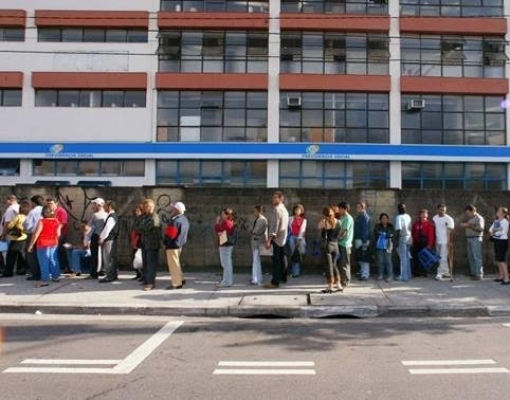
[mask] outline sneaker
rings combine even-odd
[[[267,289],[276,289],[280,287],[277,285],[275,285],[270,282],[267,283],[262,286]]]
[[[378,282],[379,281],[383,280],[383,276],[381,275],[380,274],[377,278]]]
[[[442,276],[440,275],[436,275],[435,278],[435,280],[440,281],[442,280]]]

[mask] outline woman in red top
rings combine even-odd
[[[428,247],[431,251],[435,246],[435,227],[433,222],[428,219],[428,209],[420,209],[418,220],[415,220],[412,226],[412,262],[413,276],[427,276],[427,271],[419,261],[418,255],[423,248]]]
[[[301,267],[300,265],[302,256],[304,256],[306,252],[306,246],[305,237],[307,225],[307,220],[305,217],[304,205],[298,204],[293,207],[292,215],[289,219],[289,234],[287,242],[289,248],[291,268],[291,276],[295,278],[299,277],[301,273]]]
[[[226,208],[222,210],[221,215],[216,218],[215,230],[218,236],[219,252],[221,265],[223,269],[223,278],[217,287],[228,287],[233,285],[233,263],[232,261],[233,247],[236,241],[235,232],[234,211],[230,208]]]
[[[37,249],[37,258],[40,266],[41,274],[41,281],[36,284],[36,287],[43,287],[48,285],[50,278],[55,282],[59,282],[60,270],[57,258],[58,256],[57,251],[60,234],[61,226],[60,222],[56,218],[50,206],[44,206],[42,210],[41,218],[38,222],[28,248],[28,252],[32,252],[35,244]]]

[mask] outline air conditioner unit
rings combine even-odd
[[[301,102],[301,97],[297,96],[287,96],[287,107],[290,108],[300,108],[302,103]]]
[[[414,100],[410,100],[406,107],[407,111],[417,111],[421,110],[425,108],[425,100],[421,100],[415,99]]]

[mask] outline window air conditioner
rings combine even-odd
[[[407,111],[417,111],[421,110],[425,108],[425,100],[421,100],[415,99],[414,100],[410,100],[410,101],[407,105]]]
[[[297,108],[301,107],[301,97],[297,96],[287,96],[287,107],[290,108]]]

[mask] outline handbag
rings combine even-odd
[[[273,256],[273,247],[271,246],[268,248],[267,249],[264,243],[260,243],[258,247],[260,256]]]

